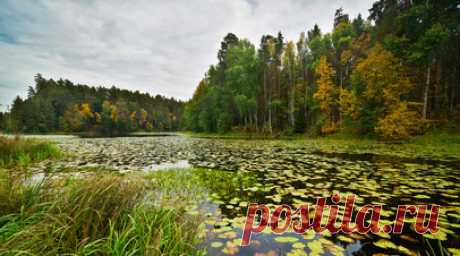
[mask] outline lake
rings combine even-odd
[[[192,207],[191,214],[202,214],[207,231],[205,241],[202,246],[207,248],[209,255],[307,255],[373,255],[395,254],[408,255],[438,255],[459,252],[460,246],[460,165],[459,160],[388,155],[361,154],[354,152],[322,152],[305,144],[258,140],[216,140],[178,136],[132,137],[108,138],[81,138],[70,136],[37,136],[41,138],[55,141],[68,156],[58,161],[45,161],[30,168],[40,177],[44,173],[58,172],[62,169],[103,168],[124,173],[153,172],[171,169],[179,169],[196,176],[203,181],[196,185],[206,192],[206,198]],[[317,197],[328,197],[335,194],[346,195],[353,194],[357,196],[357,205],[383,204],[382,220],[385,224],[394,220],[397,206],[401,204],[436,204],[441,206],[439,221],[439,233],[421,235],[415,232],[413,226],[414,218],[409,218],[401,234],[337,234],[308,232],[302,235],[289,232],[279,235],[272,234],[268,228],[262,233],[253,235],[251,246],[239,247],[248,203],[267,204],[272,210],[276,205],[285,204],[295,207],[303,203],[314,204]]]

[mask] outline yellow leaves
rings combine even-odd
[[[83,104],[76,104],[74,105],[68,110],[64,113],[64,118],[66,121],[70,126],[70,130],[77,131],[81,130],[83,126],[88,125],[94,117],[95,119],[96,117],[96,122],[98,117],[92,112],[90,104],[86,103],[81,103]]]
[[[372,123],[375,127],[375,131],[386,139],[397,140],[409,138],[411,136],[422,132],[424,127],[424,122],[417,111],[409,109],[408,103],[401,100],[402,96],[406,95],[413,86],[409,78],[409,74],[408,69],[404,67],[402,61],[396,57],[390,52],[385,50],[379,43],[369,50],[368,56],[359,62],[353,72],[352,78],[353,84],[357,89],[352,93],[341,89],[340,96],[341,111],[346,115],[351,117],[356,120],[362,115],[368,113],[375,113],[376,124]],[[372,102],[372,106],[363,106],[365,102]],[[358,95],[356,91],[360,92]]]
[[[97,125],[98,124],[102,123],[101,122],[101,117],[100,113],[96,112],[94,114]]]
[[[408,76],[408,70],[404,68],[400,59],[396,58],[393,54],[385,50],[379,43],[373,48],[371,49],[367,57],[359,62],[352,76],[353,84],[365,84],[366,86],[364,94],[367,100],[372,100],[383,103],[384,105],[389,106],[399,102],[401,96],[408,92],[411,88],[412,84]]]
[[[340,59],[341,65],[345,66],[346,65],[350,62],[351,62],[351,61],[353,57],[353,52],[351,50],[347,49],[348,50],[344,50],[341,55]]]
[[[117,122],[118,120],[119,113],[118,108],[109,101],[104,101],[102,106],[103,110],[103,112],[109,115],[111,120],[114,122]]]
[[[318,86],[318,90],[314,95],[314,99],[318,102],[322,111],[328,113],[332,112],[332,106],[334,102],[335,98],[336,92],[332,78],[335,74],[335,72],[328,62],[326,57],[322,57],[316,69],[316,73],[317,73],[319,77],[317,81]]]
[[[358,96],[353,92],[351,92],[345,88],[341,88],[340,91],[340,106],[341,112],[355,120],[359,118],[359,110],[360,100]]]
[[[384,117],[379,119],[375,130],[385,138],[395,140],[402,139],[406,139],[410,137],[415,134],[422,132],[424,127],[424,122],[419,113],[409,110],[406,102],[400,102],[397,107],[393,109],[390,113]]]
[[[80,111],[81,116],[84,118],[91,118],[93,117],[93,113],[92,113],[90,105],[87,103],[83,103],[85,104],[81,104]]]
[[[116,106],[113,106],[111,110],[111,114],[110,116],[113,122],[117,122],[118,120],[118,110]]]
[[[318,103],[321,110],[327,118],[325,125],[322,127],[323,133],[330,133],[334,131],[336,127],[332,120],[332,113],[334,106],[337,102],[337,89],[334,87],[333,78],[335,76],[335,72],[324,56],[320,60],[320,61],[316,69],[316,72],[319,78],[317,79],[318,89],[313,96]]]
[[[137,113],[138,112],[134,111],[130,114],[130,119],[132,123],[135,123],[137,118]]]

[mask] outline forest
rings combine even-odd
[[[116,88],[90,87],[86,85],[74,84],[67,80],[60,79],[56,81],[52,79],[45,79],[38,73],[35,77],[35,87],[29,87],[27,98],[23,100],[19,96],[15,98],[9,111],[0,115],[1,128],[9,132],[21,133],[48,133],[61,132],[84,133],[95,135],[115,136],[137,131],[173,131],[179,129],[183,106],[183,102],[171,98],[169,99],[159,95],[153,97],[147,93],[133,92]]]
[[[332,32],[324,34],[317,25],[305,32],[301,32],[297,41],[286,40],[281,31],[276,35],[262,35],[258,49],[249,41],[230,32],[226,35],[217,54],[218,63],[211,66],[197,87],[192,99],[185,104],[183,128],[197,132],[219,132],[240,131],[255,132],[274,136],[297,133],[323,135],[341,132],[378,137],[390,140],[400,140],[424,133],[428,130],[438,127],[457,127],[460,119],[460,61],[460,22],[459,1],[449,0],[434,1],[406,0],[381,0],[375,2],[369,10],[369,17],[365,20],[360,14],[353,19],[340,8],[335,13]]]

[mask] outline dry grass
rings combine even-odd
[[[110,174],[96,174],[89,177],[76,179],[68,178],[51,181],[47,181],[31,186],[17,184],[13,181],[8,181],[8,176],[4,176],[0,192],[0,198],[5,199],[0,218],[0,254],[9,255],[23,254],[34,255],[60,255],[64,254],[93,255],[188,255],[198,253],[194,246],[197,242],[196,233],[199,224],[179,209],[166,208],[156,205],[153,198],[146,198],[147,191],[151,189],[149,180],[139,176],[126,177]]]
[[[60,153],[59,149],[52,143],[38,140],[30,139],[22,139],[18,137],[12,138],[8,138],[0,135],[0,167],[20,166],[24,166],[32,162],[36,162],[51,158],[59,157]]]

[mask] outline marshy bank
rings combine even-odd
[[[375,147],[325,140],[310,143],[303,141],[215,140],[180,136],[112,138],[87,139],[74,137],[58,137],[48,136],[65,155],[59,159],[47,160],[27,166],[27,170],[34,173],[47,172],[46,178],[39,184],[71,184],[63,189],[65,198],[78,188],[79,194],[84,194],[83,189],[99,195],[93,183],[114,182],[115,189],[98,198],[98,202],[116,202],[101,198],[120,195],[117,189],[126,189],[132,185],[146,197],[141,200],[124,192],[120,194],[131,203],[120,220],[123,227],[114,229],[120,238],[116,244],[129,244],[128,248],[144,248],[144,238],[135,235],[129,230],[134,229],[123,221],[127,216],[135,216],[137,208],[150,206],[173,211],[177,223],[187,223],[185,231],[173,229],[168,237],[183,236],[195,246],[179,248],[186,253],[205,253],[213,255],[304,255],[377,254],[381,253],[411,255],[448,255],[458,252],[460,228],[460,172],[455,155],[437,151],[431,153],[405,150],[401,157],[390,157],[400,153],[388,148],[385,153],[368,155]],[[439,224],[441,229],[436,235],[419,235],[413,229],[413,217],[409,219],[402,234],[316,234],[309,232],[303,235],[288,233],[277,235],[267,232],[254,235],[252,244],[248,248],[239,246],[248,203],[254,202],[267,204],[271,209],[280,204],[295,206],[302,203],[314,203],[316,197],[336,194],[357,194],[359,206],[370,203],[384,203],[382,218],[386,224],[394,219],[395,208],[400,204],[438,204],[442,206]],[[113,237],[108,229],[108,233],[103,233],[101,241],[94,245],[98,254],[109,253],[107,237]],[[85,246],[71,249],[89,253],[92,245],[84,242]],[[169,252],[165,248],[161,253],[177,255],[178,251]],[[84,206],[89,205],[70,198],[61,200],[70,200]],[[154,225],[162,229],[164,225],[155,221]],[[107,206],[102,212],[110,209],[115,206]],[[10,228],[7,234],[15,233]],[[80,237],[89,237],[88,232]],[[164,236],[159,236],[166,241],[170,241]],[[345,151],[353,155],[342,155]],[[155,247],[160,251],[165,247]],[[194,237],[188,236],[190,230]]]
[[[156,177],[147,175],[125,175],[95,168],[77,171],[87,175],[77,175],[69,169],[61,172],[49,173],[38,180],[34,179],[35,173],[28,168],[44,160],[57,161],[61,153],[55,144],[35,139],[1,138],[2,166],[0,170],[0,255],[61,255],[65,254],[78,255],[180,255],[201,254],[203,250],[196,247],[201,238],[197,234],[201,227],[199,217],[187,213],[188,205],[193,198],[189,193],[181,197],[175,192],[175,202],[171,204],[164,191],[169,188],[163,183],[157,183]]]

